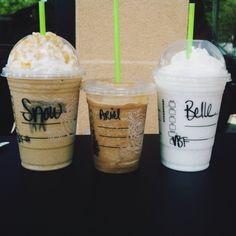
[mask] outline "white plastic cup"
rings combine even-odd
[[[165,66],[169,65],[172,58],[175,54],[186,49],[187,45],[187,41],[178,41],[167,48],[161,58],[159,66],[154,75],[157,86],[160,136],[160,143],[161,161],[163,165],[174,170],[185,171],[200,171],[208,168],[210,160],[215,137],[216,130],[220,109],[222,97],[226,82],[230,80],[230,76],[227,72],[223,75],[208,76],[207,72],[197,76],[193,71],[191,75],[183,73],[173,73],[173,71],[161,70]],[[221,53],[214,45],[207,41],[201,40],[193,40],[193,47],[206,49],[209,54],[221,62],[226,72],[224,59]]]

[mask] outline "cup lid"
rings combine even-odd
[[[184,80],[191,80],[195,81],[201,79],[204,81],[216,81],[216,79],[224,81],[230,81],[230,75],[227,71],[224,58],[222,54],[218,48],[210,42],[206,40],[193,40],[192,43],[191,53],[188,59],[186,51],[190,42],[187,40],[181,40],[172,44],[165,50],[160,59],[159,64],[154,72],[154,77],[156,81],[169,77],[169,79],[175,80],[180,78]]]
[[[90,80],[87,80],[82,83],[82,87],[84,91],[88,94],[99,95],[120,96],[126,96],[145,95],[154,94],[156,91],[156,87],[154,83],[143,80],[126,80],[119,82],[121,83],[116,83],[115,84],[114,79],[94,79]]]
[[[77,52],[73,46],[65,39],[51,32],[47,32],[44,36],[39,33],[33,33],[25,37],[18,41],[9,54],[8,61],[6,65],[2,71],[2,76],[6,77],[19,78],[23,78],[27,79],[34,78],[39,79],[37,78],[58,77],[64,76],[68,77],[81,76],[85,73],[79,63],[79,57]]]

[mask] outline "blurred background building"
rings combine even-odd
[[[236,122],[236,13],[236,0],[190,0],[196,3],[194,39],[206,39],[214,43],[220,50],[225,58],[227,67],[232,76],[232,81],[227,84],[223,98],[218,128],[218,132],[226,130],[235,132]],[[109,54],[102,48],[92,48],[90,44],[100,42],[96,35],[93,28],[86,28],[92,21],[99,24],[103,22],[103,27],[101,27],[100,35],[108,36],[106,30],[107,25],[110,15],[106,15],[107,19],[103,15],[112,13],[111,7],[113,0],[107,0],[99,1],[95,0],[47,0],[46,9],[47,31],[52,31],[68,40],[73,45],[81,52],[82,63],[90,69],[88,75],[92,77],[97,73],[104,73],[104,70],[100,72],[94,63],[90,68],[86,60],[87,52],[93,50],[103,52],[102,56]],[[129,14],[139,14],[141,15],[132,17],[132,20],[137,20],[131,23],[136,24],[138,17],[140,17],[137,25],[133,25],[133,29],[125,26],[126,30],[137,32],[137,30],[143,30],[145,36],[141,35],[143,45],[154,43],[161,48],[165,47],[167,42],[153,41],[154,35],[158,36],[158,32],[167,33],[169,40],[178,39],[185,36],[186,29],[186,11],[188,0],[182,0],[182,8],[178,7],[179,1],[147,0],[120,0],[121,4],[124,10],[123,16],[128,23]],[[13,46],[18,40],[27,35],[39,30],[38,15],[38,7],[37,0],[0,0],[0,71],[6,63],[9,53]],[[9,134],[13,121],[9,90],[5,79],[0,77],[0,135]],[[163,24],[168,24],[172,22],[173,28],[168,28],[174,32],[164,32],[163,26],[157,19],[164,20]],[[148,64],[139,66],[144,68],[144,76],[156,65]],[[149,133],[156,132],[155,124],[149,118],[151,125],[147,127]],[[136,9],[141,11],[132,13],[131,10],[135,3],[143,6]],[[143,57],[143,61],[148,61],[148,52],[140,53],[139,57]],[[124,70],[129,70],[129,73],[137,73],[135,67],[124,67]],[[167,16],[163,15],[162,18],[158,18],[161,13],[159,7],[163,7],[166,12]],[[134,52],[131,43],[131,47],[126,50],[130,55]],[[144,24],[153,24],[153,28],[147,27]],[[133,32],[124,32],[123,35],[129,35]],[[127,38],[126,43],[129,40],[135,40],[132,38]],[[183,20],[185,24],[179,25]],[[84,130],[80,130],[81,133],[86,132]],[[150,50],[147,45],[146,49]],[[102,4],[100,8],[98,4]],[[99,15],[96,11],[100,11]],[[177,31],[173,31],[176,27]],[[112,44],[113,40],[109,42]]]

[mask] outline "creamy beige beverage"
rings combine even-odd
[[[98,170],[109,173],[125,173],[135,170],[139,167],[139,163],[142,150],[143,139],[148,99],[149,95],[154,92],[154,86],[143,81],[133,81],[115,85],[111,82],[107,80],[94,80],[92,81],[87,81],[84,86],[87,96],[87,100],[89,108],[90,123],[93,146],[93,150],[95,166]]]
[[[35,33],[24,38],[16,44],[9,56],[8,62],[2,73],[7,77],[11,95],[17,133],[21,163],[25,168],[33,170],[52,170],[62,168],[69,165],[72,161],[75,132],[76,132],[77,116],[79,93],[82,72],[78,60],[78,56],[74,48],[64,39],[52,33],[47,32],[45,36]]]

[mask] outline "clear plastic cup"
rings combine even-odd
[[[93,147],[93,152],[95,167],[102,172],[113,173],[123,173],[130,172],[138,168],[141,155],[147,107],[148,103],[149,95],[155,93],[155,84],[153,83],[140,80],[124,81],[117,84],[112,81],[114,80],[102,79],[100,80],[88,80],[83,83],[83,88],[86,93],[89,110],[90,124]]]
[[[26,63],[24,61],[30,58],[34,55],[42,57],[53,52],[58,53],[57,48],[53,49],[50,45],[48,50],[39,51],[40,47],[36,39],[32,40],[28,38],[35,37],[31,35],[24,38],[17,43],[10,53],[8,63],[4,69],[3,74],[7,79],[11,95],[11,98],[16,126],[16,131],[22,167],[32,170],[45,171],[59,169],[68,166],[72,161],[74,146],[74,141],[76,132],[78,104],[81,80],[82,73],[79,65],[75,65],[73,70],[72,68],[61,72],[59,67],[57,73],[53,72],[52,66],[59,66],[53,64],[50,67],[50,55],[48,60],[41,62],[34,62],[40,64],[40,68],[35,68],[33,64],[32,69],[23,68],[28,66],[31,61]],[[67,47],[76,63],[78,59],[75,49],[65,40],[57,36],[55,37],[49,34],[49,40],[62,40],[62,47]],[[11,63],[25,63],[22,69],[18,70],[11,69]],[[24,46],[25,42],[27,49],[32,46],[33,53],[28,50],[24,51]],[[65,55],[65,59],[68,59],[68,55]],[[18,57],[22,52],[22,57]],[[55,41],[55,44],[59,43]]]
[[[162,164],[171,169],[183,171],[198,171],[206,169],[209,165],[211,156],[220,109],[222,97],[226,82],[230,80],[230,76],[227,72],[223,56],[220,52],[214,45],[207,41],[201,40],[193,40],[193,50],[190,58],[185,60],[185,63],[181,62],[182,59],[175,55],[181,51],[184,57],[188,41],[183,40],[170,45],[165,51],[161,57],[159,65],[154,74],[157,87],[160,135],[160,142],[161,160]],[[207,51],[202,52],[201,56],[196,56],[195,52],[203,49]],[[206,52],[212,57],[204,62],[204,56]]]

